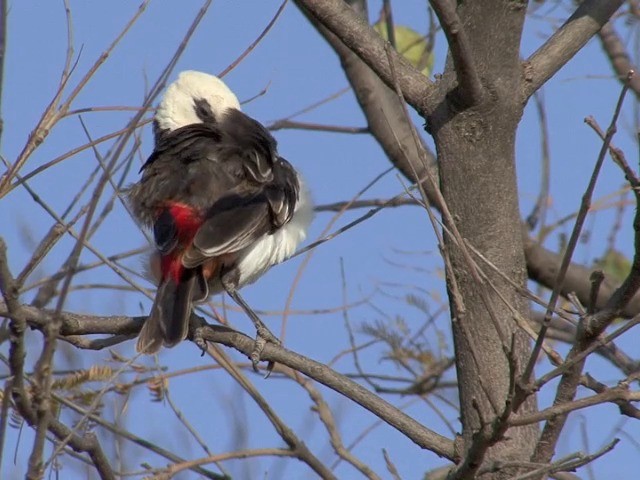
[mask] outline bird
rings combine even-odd
[[[299,244],[305,240],[313,215],[313,205],[309,191],[302,177],[287,160],[279,155],[276,140],[262,124],[242,112],[238,98],[221,79],[211,74],[191,70],[181,72],[173,83],[168,86],[156,110],[153,123],[155,148],[140,170],[141,178],[128,189],[127,197],[132,213],[139,223],[152,231],[156,251],[150,256],[149,269],[157,280],[157,289],[151,310],[141,329],[136,346],[138,353],[154,354],[164,347],[173,347],[187,338],[193,305],[204,302],[211,294],[226,292],[248,315],[257,329],[256,348],[251,357],[255,369],[265,342],[279,342],[239,293],[240,288],[255,281],[274,265],[282,262],[294,254]]]

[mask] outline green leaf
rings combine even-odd
[[[628,275],[631,269],[631,261],[623,254],[615,249],[611,249],[601,258],[597,260],[594,265],[596,268],[601,270],[605,273],[606,277],[613,281],[616,285],[622,283]]]
[[[433,52],[429,51],[427,42],[425,37],[419,33],[408,27],[399,25],[394,25],[394,33],[397,51],[405,57],[409,62],[426,76],[430,75],[434,60]],[[381,20],[373,25],[374,29],[386,40],[388,40],[386,21]]]

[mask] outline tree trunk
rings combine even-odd
[[[442,192],[459,233],[514,282],[525,287],[527,275],[524,256],[515,167],[515,134],[524,106],[520,103],[521,75],[519,47],[526,2],[487,0],[459,3],[458,12],[471,47],[473,60],[484,87],[484,101],[472,108],[464,108],[463,101],[456,88],[453,64],[450,57],[441,82],[449,87],[438,106],[427,115],[428,129],[435,139],[440,169],[440,179]],[[445,234],[445,245],[451,256],[452,272],[448,272],[447,285],[449,290],[459,390],[464,451],[471,445],[473,434],[503,411],[509,391],[511,372],[503,341],[509,348],[513,340],[517,375],[521,374],[531,352],[528,338],[516,325],[513,314],[488,284],[482,287],[472,278],[468,264],[451,237]],[[489,458],[528,460],[537,439],[538,427],[532,425],[509,430],[506,435],[510,440],[499,443],[487,453]],[[483,268],[492,283],[515,310],[525,318],[529,315],[528,302],[510,286],[487,268]],[[523,413],[537,409],[535,399],[531,397],[518,411]],[[481,294],[481,287],[485,291],[495,317],[495,323],[491,318]],[[453,301],[454,285],[458,288],[462,305]]]

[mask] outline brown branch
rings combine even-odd
[[[514,480],[527,480],[535,478],[542,478],[546,475],[550,475],[553,478],[560,480],[573,480],[577,477],[560,472],[573,471],[583,466],[587,465],[611,451],[618,443],[620,439],[615,439],[593,454],[585,455],[581,452],[575,453],[551,463],[536,464],[542,466],[526,474],[511,478]]]
[[[415,181],[419,178],[427,178],[424,165],[420,158],[429,158],[428,166],[434,179],[438,177],[437,168],[433,154],[428,150],[421,137],[419,142],[415,142],[411,131],[414,127],[406,122],[402,106],[393,90],[386,86],[373,71],[338,38],[311,17],[310,20],[339,56],[343,67],[366,117],[372,134],[381,146],[393,164],[410,180]],[[556,273],[562,257],[543,246],[528,236],[528,232],[524,228],[523,233],[528,272],[531,279],[548,288],[552,289],[555,285]],[[590,285],[589,278],[590,270],[573,262],[569,267],[560,293],[564,296],[574,291],[584,303],[588,302]],[[603,306],[616,286],[605,280],[598,297],[598,306]],[[624,310],[623,315],[629,318],[640,312],[640,296],[635,298]],[[440,208],[429,186],[429,182],[424,181],[422,185],[434,206]],[[363,2],[353,0],[349,2],[359,15],[365,15]],[[387,204],[387,206],[395,206],[397,202],[402,203],[402,199]]]
[[[333,212],[345,210],[351,210],[363,208],[380,207],[391,208],[389,207],[412,206],[422,206],[421,203],[412,198],[400,197],[395,197],[392,199],[381,199],[359,200],[318,205],[314,207],[314,211],[319,212]]]
[[[310,20],[339,56],[344,70],[368,121],[371,132],[394,165],[410,180],[416,181],[414,170],[419,178],[427,178],[424,165],[419,158],[430,158],[428,165],[435,179],[438,175],[434,157],[419,136],[420,141],[416,143],[411,132],[414,127],[406,122],[402,106],[394,92],[381,81],[369,67],[334,35],[312,18]],[[528,232],[524,228],[523,233],[528,272],[531,279],[550,289],[554,288],[557,270],[562,257],[556,253],[546,248],[528,236]],[[572,262],[569,267],[560,293],[564,296],[574,291],[583,303],[588,303],[590,285],[589,278],[591,271],[587,268]],[[617,286],[605,281],[600,290],[597,306],[602,307]],[[629,318],[640,312],[640,295],[629,303],[623,312],[624,317]],[[433,206],[439,207],[434,195],[429,188],[429,182],[422,182]],[[352,0],[350,3],[359,15],[364,15],[362,2]],[[396,206],[396,201],[386,206]],[[404,203],[399,198],[398,203]]]
[[[429,0],[431,5],[437,16],[447,39],[451,56],[457,76],[458,84],[458,97],[463,107],[471,107],[480,103],[484,96],[484,90],[474,62],[468,39],[456,11],[456,4],[449,0]]]
[[[261,395],[257,389],[242,372],[238,365],[229,358],[218,345],[207,345],[199,334],[205,329],[226,333],[242,335],[227,327],[213,327],[207,326],[203,328],[198,328],[192,336],[196,338],[195,342],[202,350],[207,352],[239,385],[249,396],[263,412],[266,418],[272,425],[283,441],[300,461],[306,463],[322,480],[336,480],[335,476],[328,467],[313,454],[306,445],[278,415],[266,399]],[[190,326],[201,325],[207,325],[202,318],[194,317]],[[260,359],[265,359],[263,354]]]
[[[632,399],[619,398],[621,399],[614,399],[611,401],[618,406],[621,414],[636,419],[640,419],[640,410],[631,403]],[[581,385],[593,391],[598,394],[602,394],[610,390],[609,387],[593,378],[587,373],[581,381]],[[628,390],[629,381],[628,379],[623,384]]]
[[[352,51],[373,70],[389,87],[393,87],[395,81],[387,57],[386,46],[388,42],[384,41],[367,22],[363,17],[358,14],[343,0],[296,0],[296,4],[323,26],[335,35]],[[401,88],[409,103],[420,112],[425,112],[428,104],[432,103],[431,97],[434,93],[435,87],[432,82],[395,51],[391,51],[390,55],[398,73],[398,79]]]
[[[640,288],[640,210],[636,208],[634,223],[634,240],[635,252],[630,273],[622,284],[613,294],[606,303],[603,309],[592,315],[588,315],[584,318],[575,344],[568,354],[566,364],[572,362],[571,366],[564,372],[557,389],[554,405],[561,405],[574,399],[577,391],[586,357],[574,362],[574,359],[578,358],[597,341],[606,328],[617,318]],[[531,461],[548,462],[553,456],[556,445],[567,418],[566,414],[557,416],[548,420],[541,434]],[[612,137],[616,130],[616,120],[619,114],[628,87],[625,85],[622,90],[603,143],[602,151],[607,152]],[[640,204],[640,193],[634,189],[637,205]]]
[[[111,43],[98,57],[61,105],[60,103],[66,84],[70,77],[70,63],[73,50],[71,42],[68,47],[66,64],[63,72],[61,84],[43,113],[37,125],[30,135],[26,143],[15,162],[11,165],[6,174],[0,177],[0,198],[7,194],[12,180],[20,170],[33,152],[39,147],[55,125],[68,111],[72,102],[84,88],[88,82],[107,59],[144,12],[150,0],[146,0],[139,5],[138,9]],[[67,8],[67,20],[70,25],[69,12]],[[135,118],[141,118],[141,114]]]
[[[2,397],[0,413],[0,471],[2,471],[2,464],[4,449],[9,418],[9,414],[11,402],[11,393],[12,385],[11,387],[12,380],[8,379],[5,383],[2,393]]]
[[[508,422],[513,426],[522,426],[543,421],[552,419],[559,416],[565,416],[569,413],[578,410],[605,403],[614,403],[640,401],[640,392],[630,392],[628,388],[628,383],[624,382],[618,386],[606,389],[601,393],[576,400],[555,404],[548,408],[532,414],[521,416],[513,416]],[[634,418],[638,418],[638,411],[636,410],[633,415]]]
[[[423,139],[417,132],[415,127],[406,117],[403,104],[394,90],[390,87],[338,37],[326,28],[312,16],[307,15],[308,19],[334,50],[340,59],[342,67],[368,123],[368,128],[391,162],[402,174],[413,182],[422,181],[422,187],[427,194],[431,203],[438,206],[438,202],[429,182],[425,181],[429,170],[434,179],[438,177],[435,155],[430,151]],[[359,0],[351,0],[349,3],[355,14],[366,21],[367,17],[366,2]],[[306,13],[303,7],[301,12]],[[300,2],[296,1],[299,7]]]
[[[169,451],[161,448],[150,442],[134,435],[127,430],[120,427],[105,420],[100,416],[80,406],[63,396],[54,394],[55,400],[76,412],[84,416],[93,422],[120,437],[128,440],[135,444],[169,460],[175,463],[181,463],[187,461]],[[210,480],[223,480],[227,478],[217,474],[200,467],[194,466],[190,469]]]
[[[543,286],[550,289],[554,288],[556,275],[562,260],[562,255],[546,248],[528,235],[527,229],[523,227],[524,248],[529,278]],[[568,269],[560,293],[565,297],[573,291],[584,305],[589,303],[591,284],[589,280],[592,269],[576,263],[571,263]],[[606,303],[618,286],[612,283],[609,279],[605,279],[599,290],[596,309],[602,309]],[[640,296],[636,295],[624,307],[620,315],[625,318],[631,318],[640,312]]]
[[[640,369],[640,361],[632,359],[611,340],[610,340],[594,349],[595,353],[606,359],[626,375],[630,375]],[[547,335],[548,338],[561,341],[570,345],[574,345],[577,337],[578,331],[577,327],[560,318],[553,317]],[[543,321],[545,315],[541,312],[533,312],[528,320],[533,329],[538,329]]]
[[[547,249],[533,238],[529,236],[527,228],[523,228],[523,237],[529,278],[547,288],[552,289],[555,284],[556,275],[562,260],[562,255]],[[589,278],[593,270],[576,263],[570,263],[563,284],[560,290],[562,296],[566,297],[573,292],[583,304],[589,304],[591,285]],[[360,200],[353,202],[338,202],[316,206],[315,210],[319,212],[330,211],[340,211],[349,203],[348,209],[379,207],[421,206],[420,202],[412,198],[395,197],[391,199],[380,199]],[[606,278],[598,291],[596,309],[602,309],[617,287]],[[640,313],[640,295],[635,295],[623,309],[619,316],[626,318],[631,318]],[[621,154],[616,150],[611,150],[613,156]],[[616,160],[619,164],[621,160]]]
[[[16,175],[16,181],[12,183],[10,187],[8,187],[8,192],[12,191],[16,187],[55,165],[85,150],[96,146],[104,142],[117,137],[129,131],[132,127],[129,125],[124,128],[98,138],[91,142],[78,146],[59,156],[37,167],[33,170],[21,177]],[[142,120],[133,128],[138,129],[152,122],[152,119],[145,119],[147,120]]]
[[[626,50],[622,41],[614,27],[613,22],[607,22],[601,29],[598,34],[602,47],[608,58],[614,71],[621,82],[628,82],[630,88],[635,94],[638,99],[640,99],[640,75],[636,75],[628,81],[628,73],[631,70],[638,71],[637,66],[634,66]]]
[[[525,101],[563,67],[602,27],[622,4],[624,0],[587,0],[579,4],[576,10],[562,26],[535,52],[527,59],[524,65],[524,89],[523,93]]]
[[[7,265],[6,248],[4,241],[0,237],[0,288],[4,298],[6,310],[0,311],[2,315],[10,318],[11,342],[9,358],[9,364],[13,378],[11,383],[12,389],[12,395],[16,408],[21,415],[32,427],[37,426],[43,417],[42,412],[35,409],[39,401],[33,402],[31,397],[27,394],[24,383],[24,359],[26,355],[24,344],[24,335],[28,322],[28,315],[18,303],[18,291]],[[115,476],[105,455],[95,435],[88,433],[82,436],[76,434],[57,419],[46,415],[46,429],[52,433],[59,439],[68,439],[68,443],[72,449],[78,452],[87,452],[102,480],[115,480]],[[29,462],[29,478],[40,478],[41,472],[41,452],[37,444],[32,452]],[[42,325],[42,330],[50,324],[51,316],[48,321]],[[39,408],[48,407],[48,403],[44,402]]]
[[[278,364],[282,364],[302,373],[354,401],[398,430],[419,446],[433,452],[442,457],[453,459],[454,455],[453,442],[423,426],[412,418],[358,384],[339,374],[327,366],[281,347],[267,343],[261,357],[263,361],[272,361]],[[228,329],[212,328],[199,318],[200,327],[195,330],[194,335],[196,343],[204,340],[222,344],[236,349],[249,357],[254,347],[254,340],[240,333]]]
[[[263,30],[253,42],[226,68],[220,73],[217,75],[221,78],[228,74],[230,72],[246,58],[257,46],[268,33],[275,24],[283,11],[288,1],[289,0],[283,0],[280,6],[272,18]]]
[[[236,459],[243,459],[261,457],[295,457],[295,453],[290,450],[279,448],[261,448],[259,449],[246,449],[225,453],[221,453],[198,459],[176,463],[157,473],[152,477],[146,477],[150,480],[169,480],[175,477],[177,473],[202,465]],[[228,480],[231,477],[225,476],[219,478]]]
[[[380,477],[367,465],[346,448],[342,440],[339,429],[330,407],[316,388],[311,380],[300,376],[294,371],[290,371],[294,373],[288,375],[291,377],[306,390],[315,405],[315,410],[320,420],[325,427],[329,436],[331,445],[337,455],[355,468],[365,477],[371,480],[380,480]]]
[[[616,125],[628,87],[624,86],[621,92],[609,127],[596,161],[587,187],[582,197],[581,204],[568,242],[556,277],[550,299],[545,313],[545,317],[527,365],[521,379],[524,384],[528,383],[541,350],[548,327],[557,302],[575,249],[581,234],[591,204],[591,200],[598,178],[612,139],[616,131]],[[514,410],[517,410],[528,394],[521,390],[514,403]],[[598,296],[593,294],[590,288],[589,299],[594,307]]]
[[[369,129],[365,127],[350,127],[334,125],[326,125],[306,122],[294,121],[287,119],[284,119],[274,122],[266,127],[270,130],[273,131],[284,129],[292,129],[336,133],[355,134],[365,134],[370,133]]]
[[[0,238],[0,287],[7,309],[7,315],[10,319],[9,326],[10,335],[9,366],[12,376],[11,385],[11,394],[16,408],[31,426],[37,422],[37,415],[25,387],[24,381],[25,377],[24,364],[26,353],[24,337],[27,326],[27,319],[20,309],[18,288],[8,266],[7,249],[4,239]],[[31,464],[28,472],[32,471]]]
[[[267,345],[262,356],[263,360],[285,365],[306,375],[356,402],[404,434],[418,445],[451,460],[454,454],[452,441],[431,431],[398,409],[356,383],[326,366],[281,347]],[[147,317],[135,317],[117,316],[103,317],[61,312],[61,335],[87,335],[91,334],[130,335],[138,332]],[[193,337],[222,344],[235,349],[249,356],[254,346],[253,339],[225,327],[207,325],[203,319],[194,315],[192,321],[199,326],[193,333]],[[34,308],[27,305],[23,305],[18,308],[18,314],[23,315],[29,326],[41,330],[50,321],[51,312]],[[0,304],[0,316],[14,316],[4,305]]]

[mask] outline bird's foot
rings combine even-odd
[[[203,329],[204,328],[200,327],[195,329],[193,336],[193,341],[198,348],[199,348],[201,352],[201,356],[204,356],[208,349],[207,341],[203,338]]]
[[[266,344],[271,343],[280,347],[281,342],[265,325],[258,325],[254,349],[250,355],[250,357],[254,371],[258,373],[258,365],[261,359],[262,353]],[[265,379],[269,377],[275,365],[275,362],[269,361],[267,366]]]

